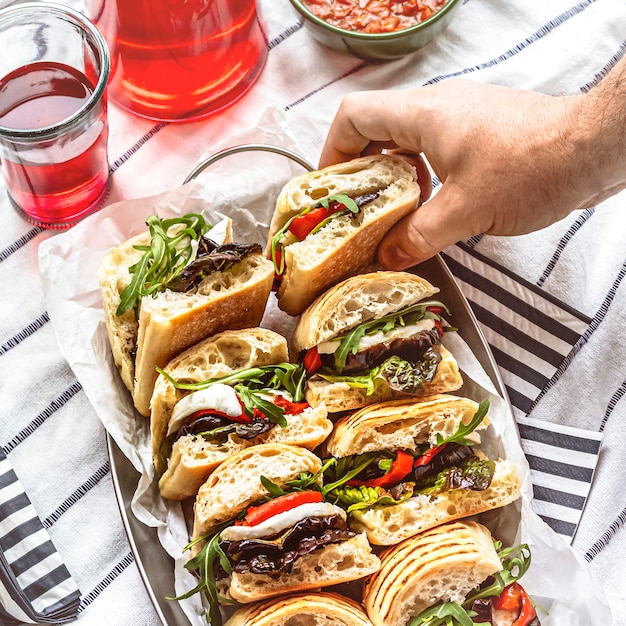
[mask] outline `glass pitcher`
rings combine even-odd
[[[85,11],[105,37],[111,53],[111,78],[109,84],[109,97],[117,104],[136,114],[155,120],[188,121],[205,117],[231,104],[242,96],[259,76],[267,58],[267,44],[258,20],[255,0],[85,0]]]

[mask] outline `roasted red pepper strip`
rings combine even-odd
[[[252,419],[246,414],[242,411],[241,415],[237,416],[233,416],[217,410],[213,409],[203,409],[193,413],[188,420],[191,422],[206,416],[214,416],[223,417],[233,422],[242,423],[251,423]]]
[[[257,507],[249,507],[243,525],[250,526],[254,526],[259,524],[274,516],[301,505],[311,503],[322,502],[322,494],[318,491],[299,491],[280,496],[262,504]]]
[[[285,413],[289,415],[297,415],[301,413],[309,407],[309,403],[305,401],[301,402],[293,402],[288,400],[281,395],[277,395],[272,402],[277,406],[284,409]]]
[[[438,446],[436,446],[430,449],[424,454],[416,459],[413,464],[413,468],[414,467],[424,466],[431,462],[433,458],[445,448],[446,444],[445,443]]]
[[[536,617],[536,611],[529,597],[523,588],[519,583],[515,582],[505,588],[500,596],[493,601],[492,606],[497,609],[512,611],[517,613],[517,617],[511,626],[529,626]]]
[[[311,376],[317,372],[322,366],[322,361],[318,351],[317,347],[313,347],[306,352],[303,361],[303,365],[305,369],[307,376]]]
[[[301,241],[316,227],[323,221],[335,213],[345,209],[344,205],[336,201],[330,203],[329,208],[321,207],[314,208],[303,215],[298,216],[294,219],[289,227],[289,231]]]
[[[346,485],[353,486],[386,487],[392,486],[401,482],[413,469],[413,456],[401,450],[398,450],[389,471],[379,478],[364,480],[353,479],[348,481]]]

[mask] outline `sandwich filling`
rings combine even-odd
[[[480,441],[475,431],[485,418],[488,408],[488,400],[479,403],[478,409],[469,424],[461,424],[455,433],[444,440],[439,435],[436,447],[426,444],[416,445],[415,450],[386,450],[352,455],[336,459],[336,463],[326,465],[325,482],[334,486],[327,496],[349,512],[376,506],[394,505],[419,495],[435,496],[446,491],[461,489],[480,491],[488,489],[494,476],[496,463],[474,449],[474,444]]]
[[[285,428],[288,423],[286,416],[298,415],[310,407],[303,395],[304,371],[300,365],[288,363],[244,369],[224,377],[193,383],[177,382],[163,370],[159,370],[176,388],[192,390],[175,405],[170,418],[167,435],[161,446],[161,456],[165,462],[170,457],[173,445],[180,438],[186,436],[199,437],[207,441],[219,444],[232,436],[249,441],[270,431],[277,426]]]
[[[435,376],[441,356],[438,346],[444,333],[455,329],[449,326],[444,328],[441,313],[447,310],[441,302],[429,301],[415,304],[400,311],[359,325],[345,334],[321,343],[300,355],[308,377],[316,375],[329,382],[343,382],[352,387],[365,388],[369,396],[383,383],[395,390],[411,394],[419,393],[425,382],[431,382]]]
[[[373,201],[380,195],[377,191],[352,197],[344,194],[334,194],[326,197],[317,202],[314,206],[306,208],[290,218],[273,237],[271,243],[271,257],[275,270],[275,280],[274,289],[277,290],[286,268],[284,256],[284,248],[293,243],[304,240],[307,236],[320,230],[332,220],[341,216],[347,215],[354,219],[358,218],[363,207]]]

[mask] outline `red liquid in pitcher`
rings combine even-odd
[[[92,210],[106,191],[108,179],[106,113],[106,106],[99,104],[103,111],[93,113],[101,117],[88,127],[71,130],[34,148],[32,144],[17,140],[2,148],[2,169],[12,200],[28,219],[36,223],[50,225],[71,223]],[[32,130],[54,125],[73,115],[88,101],[93,91],[93,86],[81,72],[67,65],[53,62],[36,62],[17,69],[0,80],[0,125],[17,130]]]
[[[87,12],[104,34],[112,53],[112,78],[109,83],[109,97],[118,104],[138,114],[152,119],[173,121],[197,119],[227,106],[244,94],[260,74],[267,55],[267,46],[257,21],[255,0],[239,0],[100,0],[100,8],[97,0],[86,0]]]

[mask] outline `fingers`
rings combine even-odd
[[[469,221],[460,217],[457,212],[446,206],[445,192],[443,188],[435,197],[399,222],[389,231],[379,246],[377,253],[378,261],[386,268],[392,270],[403,270],[422,262],[434,256],[445,248],[465,238],[476,234]]]

